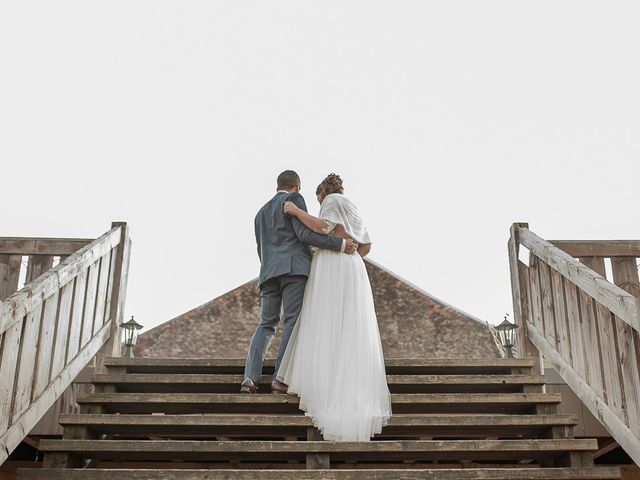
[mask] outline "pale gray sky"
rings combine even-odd
[[[543,238],[640,238],[639,196],[640,174],[640,6],[639,2],[541,1],[242,1],[129,1],[1,2],[0,7],[0,116],[1,236],[97,237],[109,228],[111,220],[128,220],[134,240],[126,311],[147,327],[154,326],[256,277],[258,265],[253,234],[253,214],[275,191],[275,176],[285,168],[298,170],[310,210],[316,213],[315,186],[329,172],[342,174],[348,196],[355,201],[368,221],[374,242],[372,258],[430,293],[481,318],[497,323],[511,306],[506,244],[510,223],[525,220]]]

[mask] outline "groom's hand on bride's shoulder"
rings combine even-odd
[[[352,255],[356,253],[358,248],[358,243],[351,239],[346,239],[345,253]]]

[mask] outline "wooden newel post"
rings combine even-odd
[[[528,223],[514,223],[510,230],[510,238],[508,244],[509,257],[514,318],[515,322],[518,326],[518,354],[522,357],[531,358],[535,360],[533,369],[535,373],[542,374],[544,370],[542,356],[537,348],[531,341],[528,334],[527,324],[531,319],[530,301],[528,293],[528,276],[527,272],[528,266],[519,261],[519,248],[520,244],[519,233],[520,228],[529,228]]]
[[[116,253],[114,266],[113,287],[109,308],[110,332],[109,338],[96,357],[96,372],[104,369],[104,359],[107,357],[116,357],[121,355],[121,334],[119,325],[123,322],[127,285],[131,243],[129,236],[129,229],[126,222],[113,222],[111,228],[120,227],[120,242],[117,248]]]

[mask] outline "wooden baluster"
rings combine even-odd
[[[15,398],[15,406],[13,412],[13,420],[15,421],[30,405],[34,380],[35,367],[37,358],[37,351],[38,337],[40,329],[43,309],[42,304],[26,316],[22,342],[21,362],[20,360],[18,367]]]
[[[93,335],[94,316],[98,285],[100,264],[100,259],[90,266],[88,276],[83,319],[82,323],[81,348],[89,342]]]
[[[555,314],[555,322],[557,337],[557,348],[561,355],[569,364],[573,366],[573,359],[570,344],[570,329],[567,320],[567,313],[565,296],[564,291],[564,280],[561,274],[551,268],[551,289],[553,296],[553,302]]]
[[[19,255],[14,255],[0,254],[0,301],[8,297],[17,291],[19,280],[22,257]]]
[[[28,264],[27,269],[25,281],[25,285],[29,283],[34,280],[47,271],[52,268],[53,260],[53,255],[30,255]]]
[[[4,333],[0,333],[0,433],[8,427],[14,400],[14,387],[16,372],[19,362],[20,347],[23,333],[23,320],[10,327]],[[3,300],[17,291],[22,257],[18,255],[1,254],[0,259],[0,300]]]
[[[624,389],[624,384],[619,357],[616,329],[616,323],[615,318],[607,308],[601,305],[596,302],[596,311],[598,318],[598,333],[600,341],[602,356],[602,366],[605,373],[604,378],[604,392],[606,401],[609,406],[622,421],[628,424],[628,417],[623,405]]]
[[[640,436],[640,340],[638,332],[625,322],[616,317],[616,327],[618,335],[618,346],[624,384],[626,410],[628,417],[628,424],[631,430],[636,436]],[[640,283],[636,261],[635,257],[613,257],[612,262],[612,270],[614,283],[634,296],[640,295],[639,287]]]
[[[17,367],[19,363],[19,355],[22,335],[23,322],[18,322],[12,326],[0,336],[0,432],[5,431],[8,426],[14,401],[14,387]]]
[[[545,338],[557,349],[556,330],[556,313],[553,299],[553,295],[550,272],[549,266],[543,262],[539,262],[538,267],[540,286],[540,299],[541,303]]]
[[[93,325],[93,331],[96,332],[100,329],[104,322],[106,301],[108,292],[111,262],[111,253],[110,253],[102,257],[100,264],[100,271],[97,288],[96,303]]]
[[[581,328],[578,333],[581,335],[584,352],[586,375],[586,380],[589,385],[600,398],[604,398],[602,362],[598,337],[598,331],[597,318],[592,297],[578,289],[578,293]]]
[[[50,378],[49,376],[51,367],[53,348],[56,331],[56,322],[59,303],[59,291],[45,301],[44,306],[37,350],[37,355],[34,386],[32,394],[32,400],[36,399],[43,391],[49,382]]]
[[[65,366],[66,360],[71,321],[72,310],[74,294],[74,281],[71,281],[61,289],[60,300],[60,306],[58,314],[58,325],[52,357],[50,378],[56,377]]]
[[[536,257],[532,255],[530,260],[529,273],[529,278],[531,298],[532,315],[533,324],[537,331],[543,336],[545,335],[544,315],[542,308],[542,295],[540,286],[539,271],[540,260]]]
[[[84,314],[85,300],[87,286],[88,268],[79,274],[75,280],[75,285],[71,323],[66,362],[67,362],[74,358],[78,352],[80,347],[80,341],[82,334],[82,322]]]
[[[573,361],[573,369],[583,380],[587,379],[586,375],[584,351],[582,342],[580,314],[579,307],[578,290],[575,284],[568,280],[565,280],[565,294],[567,313],[568,326],[570,334],[570,345]]]

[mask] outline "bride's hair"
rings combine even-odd
[[[323,197],[334,193],[338,193],[342,194],[344,191],[343,182],[340,176],[333,173],[331,173],[321,182],[316,191],[316,195],[320,195]]]

